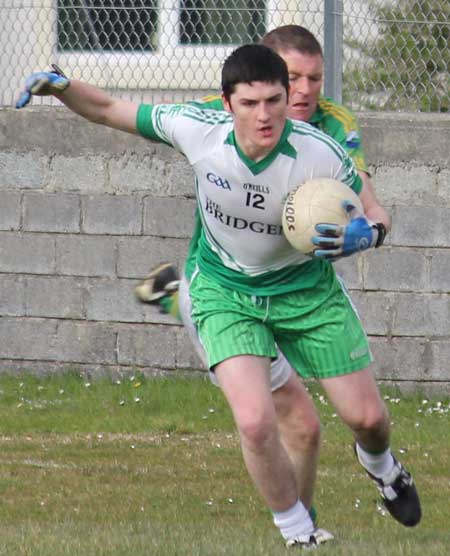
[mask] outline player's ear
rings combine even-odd
[[[226,98],[226,97],[222,92],[222,99],[223,105],[225,110],[231,113],[233,112],[230,100]]]

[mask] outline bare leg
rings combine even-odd
[[[389,447],[390,433],[390,425],[388,412],[381,398],[374,379],[369,369],[339,377],[323,380],[322,383],[335,407],[343,420],[351,429],[357,442],[357,454],[360,462],[374,480],[381,495],[386,508],[395,519],[406,526],[413,526],[420,522],[421,516],[421,508],[420,501],[416,488],[409,472],[394,458]]]
[[[315,407],[311,398],[299,377],[293,371],[288,381],[281,387],[272,393],[277,415],[281,441],[293,464],[299,497],[307,509],[311,508],[316,479],[320,445],[320,422]]]
[[[360,371],[338,377],[329,378],[321,380],[322,385],[341,418],[351,429],[358,444],[369,452],[378,453],[382,452],[389,447],[390,433],[390,425],[388,412],[378,390],[374,377],[368,368]]]
[[[240,437],[243,455],[248,471],[259,491],[272,511],[281,512],[293,507],[298,499],[296,480],[292,464],[281,442],[270,386],[269,373],[269,359],[260,357],[244,355],[224,360],[215,369],[216,376],[233,413]]]

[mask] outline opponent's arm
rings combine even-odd
[[[361,142],[360,127],[353,113],[341,105],[337,105],[338,110],[330,111],[329,118],[329,123],[322,129],[337,141],[344,149],[352,160],[362,182],[362,188],[359,194],[367,220],[378,226],[381,236],[377,238],[377,246],[381,245],[386,234],[390,231],[391,225],[391,221],[390,217],[386,211],[380,204],[376,197],[375,190],[367,170],[365,155]],[[370,236],[370,230],[366,229],[367,235]]]
[[[33,73],[26,81],[25,88],[16,104],[16,108],[23,108],[31,99],[32,95],[45,96],[50,94],[57,98],[71,110],[89,121],[131,133],[137,133],[136,124],[137,105],[131,102],[113,98],[101,89],[80,81],[70,80],[58,69],[54,67],[54,71]]]
[[[386,230],[386,234],[391,230],[391,219],[386,210],[381,206],[376,197],[375,191],[369,175],[366,172],[360,171],[358,173],[363,183],[362,189],[360,193],[360,197],[364,210],[365,215],[374,222],[383,224]]]

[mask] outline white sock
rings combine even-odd
[[[386,449],[384,452],[377,454],[370,453],[365,450],[357,443],[356,446],[356,450],[359,461],[366,470],[377,478],[382,478],[390,475],[394,467],[394,460],[390,448]]]
[[[293,539],[298,536],[307,535],[314,531],[314,526],[309,513],[300,501],[297,501],[295,505],[286,511],[278,512],[273,512],[273,520],[276,526],[279,528],[282,535],[285,540]]]

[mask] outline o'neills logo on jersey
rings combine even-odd
[[[208,181],[223,189],[226,189],[231,191],[231,187],[229,182],[225,179],[215,175],[214,173],[210,172],[206,176]]]
[[[270,194],[270,188],[267,186],[265,186],[257,184],[248,183],[244,183],[243,186],[244,190],[249,191],[255,192],[259,193]]]
[[[237,230],[249,230],[256,233],[272,235],[282,235],[283,233],[282,226],[275,224],[269,224],[257,221],[250,221],[243,218],[234,216],[232,215],[224,214],[219,205],[210,199],[207,198],[204,206],[205,212],[223,224]]]

